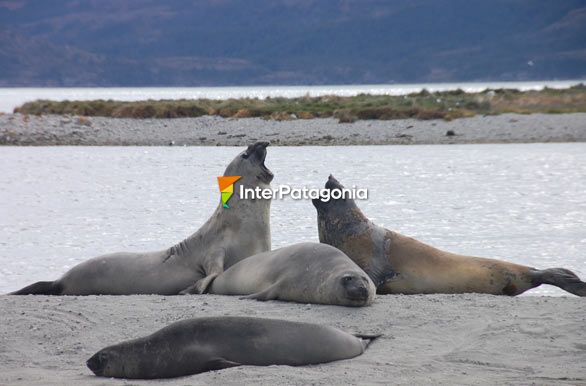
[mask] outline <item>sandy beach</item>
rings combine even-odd
[[[412,384],[487,384],[577,385],[586,383],[586,305],[582,299],[574,297],[522,297],[512,298],[483,295],[465,294],[461,295],[396,296],[378,296],[373,306],[362,308],[353,308],[274,302],[266,303],[212,295],[163,297],[159,296],[90,296],[86,297],[0,296],[0,340],[0,385],[90,385],[163,384],[167,385],[246,384]],[[174,321],[203,315],[213,316],[228,315],[250,316],[312,322],[334,326],[352,332],[384,334],[362,356],[349,360],[307,367],[272,366],[268,367],[239,367],[164,381],[127,381],[94,377],[84,363],[93,353],[107,345],[148,334]]]
[[[438,144],[498,143],[571,142],[586,142],[586,113],[569,114],[534,114],[528,115],[508,114],[457,119],[452,121],[407,119],[386,121],[372,120],[341,124],[335,119],[297,119],[285,121],[264,120],[259,118],[231,119],[208,116],[196,118],[161,119],[134,119],[64,116],[32,116],[17,114],[0,115],[0,144],[11,145],[128,145],[165,146],[169,145],[226,146],[242,146],[258,140],[269,140],[273,146],[328,145]]]

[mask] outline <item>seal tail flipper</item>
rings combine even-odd
[[[10,293],[10,295],[61,295],[63,290],[62,285],[57,282],[59,281],[40,281],[25,287],[17,291]]]
[[[533,281],[536,286],[543,284],[550,284],[558,287],[577,296],[586,297],[586,283],[581,280],[578,276],[568,269],[560,268],[550,268],[552,269],[537,270],[533,272]]]
[[[362,340],[363,348],[366,350],[367,347],[374,341],[382,336],[382,334],[352,334],[356,337]]]

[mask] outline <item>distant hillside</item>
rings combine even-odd
[[[586,0],[400,0],[390,1],[368,0],[327,1],[309,0],[180,0],[168,1],[146,0],[56,0],[46,1],[24,0],[0,0],[0,86],[186,86],[274,84],[328,84],[566,79],[586,78]]]

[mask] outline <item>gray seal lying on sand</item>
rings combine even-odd
[[[382,294],[477,293],[515,296],[542,284],[551,284],[579,296],[586,296],[586,284],[571,271],[561,268],[556,268],[540,270],[530,267],[497,260],[449,253],[376,225],[363,214],[352,199],[342,198],[324,202],[314,199],[313,203],[317,210],[319,238],[321,242],[329,244],[343,251],[371,276],[376,283],[377,278],[385,273],[385,264],[389,264],[397,274],[394,278],[377,287],[377,292]],[[326,189],[343,189],[342,185],[331,175],[326,184]]]
[[[352,335],[335,328],[313,324],[280,320],[244,317],[205,317],[176,322],[146,337],[128,341],[102,349],[87,361],[87,365],[96,375],[105,377],[149,379],[177,377],[244,365],[266,366],[273,365],[302,366],[352,358],[362,354],[371,341],[379,335]]]
[[[340,250],[326,244],[306,242],[292,245],[268,252],[264,252],[247,258],[234,265],[214,279],[209,288],[209,293],[224,295],[249,295],[244,298],[264,301],[269,300],[278,300],[308,303],[348,306],[367,306],[373,302],[376,292],[376,287],[368,275]]]
[[[56,295],[89,295],[93,294],[112,295],[149,294],[174,295],[187,288],[207,287],[208,282],[228,267],[249,256],[271,249],[270,222],[270,200],[261,199],[253,200],[241,200],[236,193],[230,201],[230,209],[223,208],[221,201],[213,214],[197,232],[183,241],[165,250],[145,253],[116,253],[97,257],[84,262],[72,268],[56,281],[43,281],[35,283],[13,293],[17,295],[35,294]],[[224,176],[242,176],[234,185],[237,192],[238,186],[268,188],[274,176],[264,164],[268,142],[257,142],[238,155],[226,168]]]

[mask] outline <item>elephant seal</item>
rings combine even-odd
[[[497,260],[449,253],[376,225],[364,215],[353,200],[347,198],[327,201],[312,200],[318,214],[319,241],[332,245],[345,253],[370,275],[374,282],[385,271],[384,264],[389,263],[397,274],[394,278],[377,287],[377,292],[382,294],[479,293],[515,296],[542,284],[551,284],[579,296],[586,296],[586,284],[571,271],[561,268],[556,268],[540,270],[530,267]],[[343,189],[342,185],[331,175],[326,184],[326,189]]]
[[[372,340],[376,339],[379,335],[352,335],[335,328],[314,324],[271,319],[243,317],[203,317],[176,322],[148,336],[128,341],[104,348],[87,360],[87,365],[94,374],[105,377],[140,379],[171,378],[244,365],[264,366],[275,365],[298,366],[316,364],[351,358],[361,355]]]
[[[17,295],[34,294],[57,295],[89,295],[93,294],[112,295],[149,294],[174,295],[189,287],[207,286],[208,282],[228,267],[249,256],[271,249],[270,223],[270,200],[241,200],[236,193],[230,201],[230,209],[223,208],[221,201],[213,214],[196,233],[172,247],[161,251],[142,253],[117,253],[95,257],[72,268],[56,281],[38,282],[13,293]],[[234,185],[236,192],[242,183],[245,187],[269,188],[274,175],[264,164],[268,142],[257,142],[238,155],[226,168],[224,176],[242,176]]]
[[[262,300],[278,300],[308,303],[348,306],[367,306],[373,302],[376,292],[376,287],[368,275],[340,250],[325,244],[307,242],[292,245],[268,252],[264,252],[247,258],[234,265],[215,278],[209,288],[209,293],[224,295],[249,295],[244,298]]]

